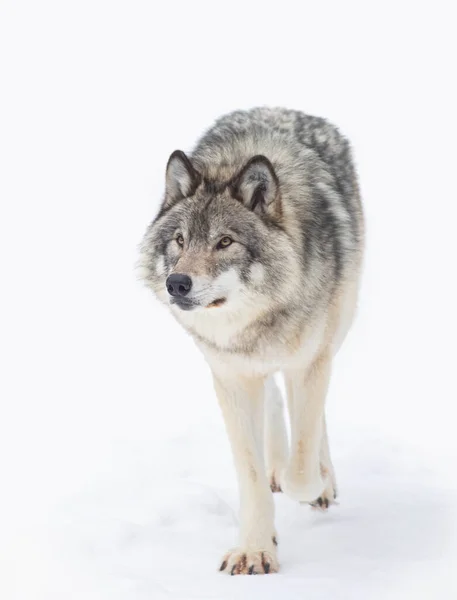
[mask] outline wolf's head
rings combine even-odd
[[[171,155],[167,165],[165,197],[158,215],[146,232],[141,253],[141,265],[144,270],[143,277],[161,301],[170,304],[173,311],[236,311],[259,308],[284,294],[292,261],[290,255],[292,250],[281,225],[282,211],[279,181],[269,160],[263,156],[254,156],[227,181],[207,180],[194,166],[189,158],[180,150]]]

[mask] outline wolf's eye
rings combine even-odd
[[[217,249],[223,249],[231,245],[233,240],[228,236],[224,236],[219,242],[217,246]]]
[[[176,240],[177,244],[181,247],[183,247],[184,243],[184,239],[182,235],[180,233],[176,238]]]

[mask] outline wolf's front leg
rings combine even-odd
[[[289,463],[281,478],[281,485],[284,492],[291,497],[301,502],[308,502],[312,503],[318,499],[330,483],[325,479],[330,475],[321,468],[321,447],[325,433],[323,429],[324,421],[324,406],[330,377],[331,357],[330,352],[323,352],[319,356],[306,371],[298,370],[285,372],[291,427],[291,449]]]
[[[274,572],[278,570],[278,563],[276,555],[276,542],[274,524],[274,509],[273,498],[265,471],[263,452],[263,428],[264,378],[247,379],[236,376],[214,374],[215,389],[220,403],[232,449],[239,484],[240,500],[240,546],[228,552],[221,563],[220,570],[232,574],[256,574]]]

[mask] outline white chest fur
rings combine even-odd
[[[268,375],[277,371],[300,368],[304,369],[312,362],[324,343],[326,330],[326,320],[323,318],[313,322],[312,326],[307,326],[289,342],[279,341],[266,344],[260,344],[255,352],[248,353],[226,350],[219,350],[218,348],[229,348],[234,335],[234,327],[230,320],[220,319],[209,325],[206,319],[205,327],[196,329],[198,335],[207,340],[209,344],[197,339],[197,343],[212,367],[219,371],[234,371],[244,376],[261,375]],[[236,324],[237,328],[243,326],[239,319]],[[247,318],[246,325],[250,322]]]

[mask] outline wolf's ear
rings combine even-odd
[[[232,194],[248,208],[261,214],[266,213],[274,214],[279,212],[279,182],[271,162],[264,155],[257,155],[250,159],[237,176],[232,186]]]
[[[201,176],[193,166],[191,162],[184,152],[176,149],[171,155],[168,161],[166,171],[166,188],[164,206],[166,208],[170,207],[178,201],[186,197],[193,195],[201,181]]]

